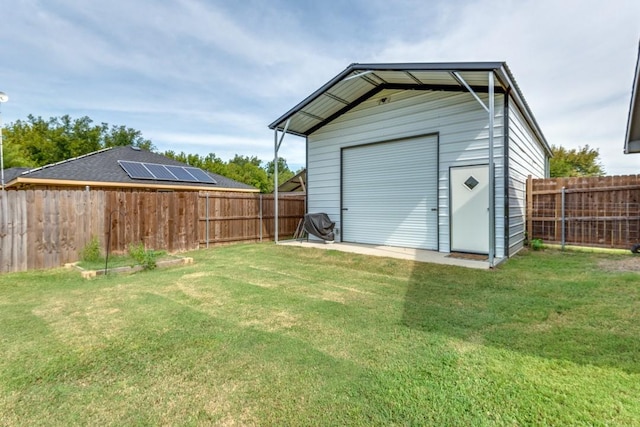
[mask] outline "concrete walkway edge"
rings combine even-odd
[[[288,240],[286,241],[279,241],[279,245],[304,247],[328,250],[334,250],[381,257],[386,257],[409,260],[420,262],[450,265],[478,269],[490,269],[488,261],[482,261],[449,257],[450,254],[427,250],[386,246],[346,243],[329,243],[302,240]]]

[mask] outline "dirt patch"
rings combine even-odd
[[[463,253],[457,252],[453,252],[448,255],[445,257],[452,258],[470,260],[484,261],[488,260],[488,259],[487,255],[479,254]]]
[[[286,311],[283,311],[275,313],[266,313],[258,319],[254,319],[240,323],[241,326],[248,327],[257,327],[267,331],[272,332],[284,329],[288,329],[294,326],[298,323],[298,317]]]
[[[325,301],[330,301],[342,304],[345,304],[347,300],[344,292],[334,291],[332,291],[324,290],[319,297],[319,298]]]
[[[116,335],[127,323],[121,314],[120,309],[114,306],[118,303],[118,298],[111,295],[93,295],[92,305],[85,305],[82,301],[68,300],[53,300],[34,308],[31,312],[47,323],[53,335],[62,342],[87,348],[102,345],[104,339]]]
[[[602,260],[598,262],[598,266],[602,269],[607,271],[626,272],[640,272],[640,254],[626,259],[618,260]]]

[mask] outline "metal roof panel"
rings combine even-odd
[[[461,63],[412,63],[352,64],[269,125],[271,129],[283,130],[287,121],[291,119],[287,132],[302,136],[308,135],[343,113],[356,106],[367,98],[385,88],[428,89],[430,85],[435,88],[458,87],[465,91],[450,73],[456,71],[472,87],[488,87],[487,72],[493,72],[496,76],[496,86],[510,91],[514,99],[549,153],[550,149],[540,129],[505,62],[465,62]],[[318,121],[321,117],[325,121]]]

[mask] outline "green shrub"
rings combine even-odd
[[[91,239],[80,252],[80,260],[87,262],[97,262],[102,259],[100,247],[100,242],[96,236],[92,236]]]
[[[542,239],[532,239],[530,245],[533,250],[535,250],[535,251],[544,249],[544,245]]]
[[[156,268],[157,264],[156,260],[159,254],[159,252],[154,251],[145,249],[144,244],[141,242],[136,244],[130,244],[128,248],[128,252],[131,257],[138,264],[142,266],[143,270],[152,270]]]

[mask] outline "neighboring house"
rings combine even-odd
[[[159,154],[133,147],[112,147],[53,164],[33,169],[11,168],[5,171],[6,190],[17,189],[75,187],[109,189],[136,189],[156,191],[195,191],[204,190],[213,191],[260,192],[256,188],[237,181],[190,166]]]
[[[638,86],[640,85],[640,45],[636,64],[634,80],[632,88],[632,92],[629,111],[624,150],[625,154],[640,153],[640,91]]]
[[[551,150],[505,62],[464,63],[352,64],[270,125],[275,132],[285,132],[307,138],[307,212],[326,212],[335,223],[339,241],[435,250],[446,253],[454,251],[487,254],[491,265],[518,252],[525,243],[526,183],[528,174],[537,178],[548,177]]]
[[[285,193],[298,193],[298,194],[306,192],[306,169],[303,169],[293,177],[278,186],[278,191]]]

